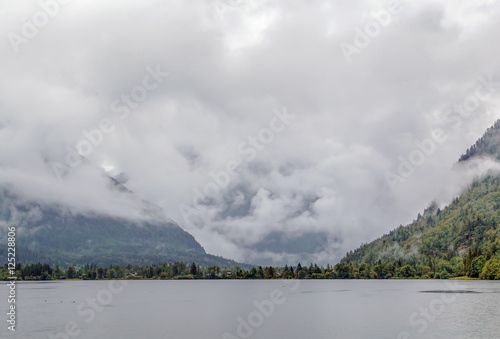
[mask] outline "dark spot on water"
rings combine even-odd
[[[466,290],[431,290],[429,291],[419,291],[419,293],[446,293],[453,294],[457,293],[468,294],[472,294],[483,293],[481,292]]]

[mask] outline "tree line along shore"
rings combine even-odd
[[[221,268],[217,266],[205,266],[180,262],[145,266],[125,265],[127,266],[113,265],[105,267],[99,267],[94,264],[88,264],[81,266],[71,266],[64,268],[38,263],[24,265],[18,262],[15,272],[18,281],[79,279],[84,280],[123,279],[169,279],[173,280],[186,279],[448,279],[452,278],[494,280],[500,280],[500,259],[493,257],[488,260],[468,260],[467,255],[461,263],[455,263],[455,266],[445,263],[433,267],[414,261],[406,262],[400,259],[395,261],[383,262],[379,261],[373,265],[367,264],[339,263],[333,266],[329,265],[325,267],[316,264],[279,267],[262,266],[243,269],[238,266],[227,268]],[[10,277],[6,264],[0,270],[0,280],[6,280]]]

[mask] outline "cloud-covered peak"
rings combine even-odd
[[[166,213],[194,235],[208,252],[246,262],[267,262],[295,264],[296,260],[314,260],[333,263],[349,250],[411,220],[443,191],[454,190],[459,180],[447,180],[454,162],[498,117],[500,71],[499,66],[499,4],[493,1],[450,3],[443,1],[403,1],[396,3],[373,1],[304,1],[300,2],[216,0],[209,2],[162,1],[83,2],[51,1],[4,2],[0,6],[0,26],[5,38],[0,45],[0,183],[33,198],[70,205],[79,210],[105,211],[134,217],[127,203],[117,200],[104,178],[72,161],[71,152],[87,157],[96,167],[126,174],[126,186],[140,197],[162,207]],[[400,171],[405,161],[413,168]],[[388,172],[399,180],[387,181]]]

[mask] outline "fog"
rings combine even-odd
[[[5,37],[0,41],[0,184],[24,199],[65,206],[79,213],[93,212],[140,219],[144,216],[133,208],[140,199],[152,202],[194,236],[209,253],[249,263],[296,264],[298,260],[336,263],[346,252],[416,218],[433,199],[443,207],[477,175],[497,166],[491,159],[481,159],[473,169],[460,170],[453,164],[499,117],[500,53],[500,5],[494,1],[449,3],[445,1],[403,1],[398,4],[376,1],[250,1],[63,1],[8,1],[0,3],[0,27]],[[123,182],[135,197],[112,190],[103,171]]]

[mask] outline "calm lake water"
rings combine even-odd
[[[17,283],[17,321],[15,333],[7,330],[7,283],[2,281],[0,289],[0,309],[4,319],[0,329],[0,338],[107,338],[126,339],[151,338],[208,339],[225,338],[314,339],[347,338],[500,338],[500,282],[468,281],[411,281],[359,281],[323,280],[317,281],[276,281],[127,281],[126,287],[122,281],[82,281]]]

